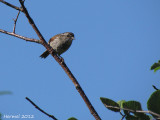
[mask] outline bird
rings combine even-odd
[[[64,33],[58,34],[54,36],[50,39],[48,43],[59,56],[63,53],[68,50],[71,45],[73,40],[75,39],[74,34],[75,33],[70,32],[66,32]],[[50,54],[48,50],[47,50],[42,54],[41,53],[40,57],[45,59],[49,54]]]

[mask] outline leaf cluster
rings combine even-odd
[[[156,91],[153,92],[149,98],[147,102],[147,105],[148,111],[143,111],[141,105],[141,103],[137,101],[132,100],[130,101],[121,100],[117,102],[111,99],[102,97],[100,99],[101,101],[107,109],[112,110],[110,111],[118,112],[122,115],[122,119],[131,120],[151,120],[152,118],[152,117],[158,120],[159,118],[160,120],[160,90],[155,87],[153,88],[156,88]],[[153,72],[156,72],[158,70],[160,70],[160,59],[158,62],[153,64],[150,69],[155,71]],[[150,116],[151,115],[153,116]]]

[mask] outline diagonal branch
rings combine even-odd
[[[123,120],[126,116],[126,114],[122,116],[121,120]]]
[[[20,3],[22,8],[17,7],[11,4],[4,1],[5,0],[0,0],[0,2],[1,2],[17,10],[19,10],[23,12],[26,16],[29,22],[36,33],[40,40],[32,39],[21,36],[14,33],[8,32],[0,29],[0,32],[10,35],[17,37],[21,39],[23,39],[27,41],[39,43],[43,45],[55,59],[60,65],[72,81],[75,86],[77,90],[80,94],[90,111],[93,116],[94,116],[96,120],[101,120],[101,119],[98,114],[95,110],[91,103],[86,95],[78,82],[72,73],[64,62],[62,62],[62,60],[57,56],[55,52],[48,44],[45,40],[44,38],[36,26],[33,20],[30,16],[27,10],[24,5],[24,1],[23,0],[19,0]]]
[[[42,35],[35,24],[33,20],[29,15],[29,14],[24,5],[24,2],[21,0],[19,0],[20,3],[22,7],[22,10],[26,16],[29,22],[36,33],[41,41],[44,46],[45,44],[45,47],[50,48],[51,50],[51,48],[47,43]]]
[[[0,29],[0,32],[6,34],[19,38],[27,41],[39,43],[41,44],[41,41],[36,39],[29,38],[16,34],[12,32],[10,32]]]
[[[30,16],[22,1],[23,0],[19,0],[20,3],[22,7],[23,11],[32,27],[34,29],[42,43],[42,44],[49,52],[55,59],[60,65],[72,81],[77,90],[80,94],[86,104],[89,109],[91,114],[95,117],[96,120],[101,120],[100,116],[98,114],[94,108],[86,95],[80,85],[77,80],[71,72],[65,63],[61,61],[61,59],[57,56],[53,50],[47,43],[42,35],[36,26],[33,20]]]
[[[152,86],[155,90],[159,90],[156,86],[152,85]]]
[[[57,120],[57,118],[56,118],[52,115],[49,114],[36,105],[36,104],[27,97],[25,98],[37,109],[46,115],[54,120]]]
[[[3,0],[0,0],[0,2],[4,3],[4,4],[17,10],[22,11],[22,9],[18,7],[7,2]]]

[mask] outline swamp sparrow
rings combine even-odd
[[[72,40],[76,39],[74,38],[74,34],[71,32],[66,32],[64,33],[58,34],[54,36],[50,39],[48,43],[55,51],[58,55],[60,55],[66,51],[67,51],[70,46],[71,46],[72,42]],[[40,57],[42,58],[46,58],[49,54],[50,53],[46,50]]]

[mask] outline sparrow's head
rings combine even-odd
[[[75,38],[73,33],[71,32],[66,32],[61,34],[67,37],[72,40],[76,39]]]

